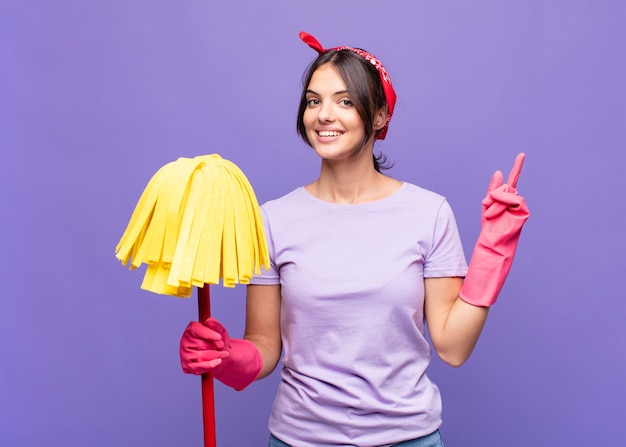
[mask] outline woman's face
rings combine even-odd
[[[336,69],[330,64],[324,64],[315,71],[312,76],[306,92],[307,105],[303,117],[303,122],[309,142],[320,157],[329,160],[348,160],[364,138],[365,132],[365,127],[357,111],[351,101],[345,83]]]

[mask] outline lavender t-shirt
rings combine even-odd
[[[281,328],[284,351],[281,379],[269,423],[269,430],[282,441],[299,447],[342,446],[382,446],[429,434],[441,425],[441,401],[438,389],[425,374],[432,353],[425,338],[423,307],[425,277],[465,276],[467,267],[455,220],[449,204],[442,196],[405,182],[395,193],[379,201],[352,205],[324,202],[314,197],[301,187],[279,199],[268,202],[262,206],[272,268],[252,280],[253,284],[281,284]]]

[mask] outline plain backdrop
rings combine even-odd
[[[620,445],[626,437],[625,273],[626,53],[626,4],[620,0],[428,1],[319,0],[315,2],[276,1],[146,0],[3,0],[0,4],[0,370],[0,445],[4,447],[141,447],[202,446],[199,378],[183,375],[178,360],[178,340],[188,321],[197,318],[196,302],[140,291],[143,270],[130,272],[115,259],[114,250],[143,188],[159,167],[182,156],[218,153],[238,165],[246,174],[262,203],[316,179],[320,161],[296,136],[295,121],[302,74],[315,55],[296,35],[305,29],[327,46],[361,46],[381,58],[390,72],[399,98],[387,139],[376,144],[396,165],[388,174],[446,195],[455,212],[468,259],[479,230],[480,203],[493,170],[508,171],[517,152],[526,151],[527,159],[518,186],[533,213],[524,230],[513,270],[472,357],[462,368],[453,369],[434,358],[429,374],[442,390],[444,405],[443,441],[450,447]],[[240,393],[216,384],[218,445],[222,447],[267,446],[267,423],[278,373]],[[243,333],[245,288],[211,287],[214,313],[236,337]]]

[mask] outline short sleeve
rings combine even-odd
[[[433,232],[433,237],[430,251],[427,253],[424,264],[424,277],[463,277],[467,272],[467,264],[454,214],[448,202],[444,199],[438,211]]]
[[[256,275],[250,280],[250,284],[263,285],[273,285],[280,284],[280,275],[275,262],[275,245],[273,239],[270,223],[266,209],[262,206],[261,211],[270,260],[270,267],[266,271],[262,266],[262,272],[260,275]]]

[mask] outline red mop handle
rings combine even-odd
[[[211,373],[206,373],[201,376],[202,398],[204,437],[204,447],[216,447],[215,409],[214,404],[214,385],[213,378]],[[199,321],[202,322],[211,316],[210,307],[210,298],[209,285],[205,285],[197,291],[198,301]]]

